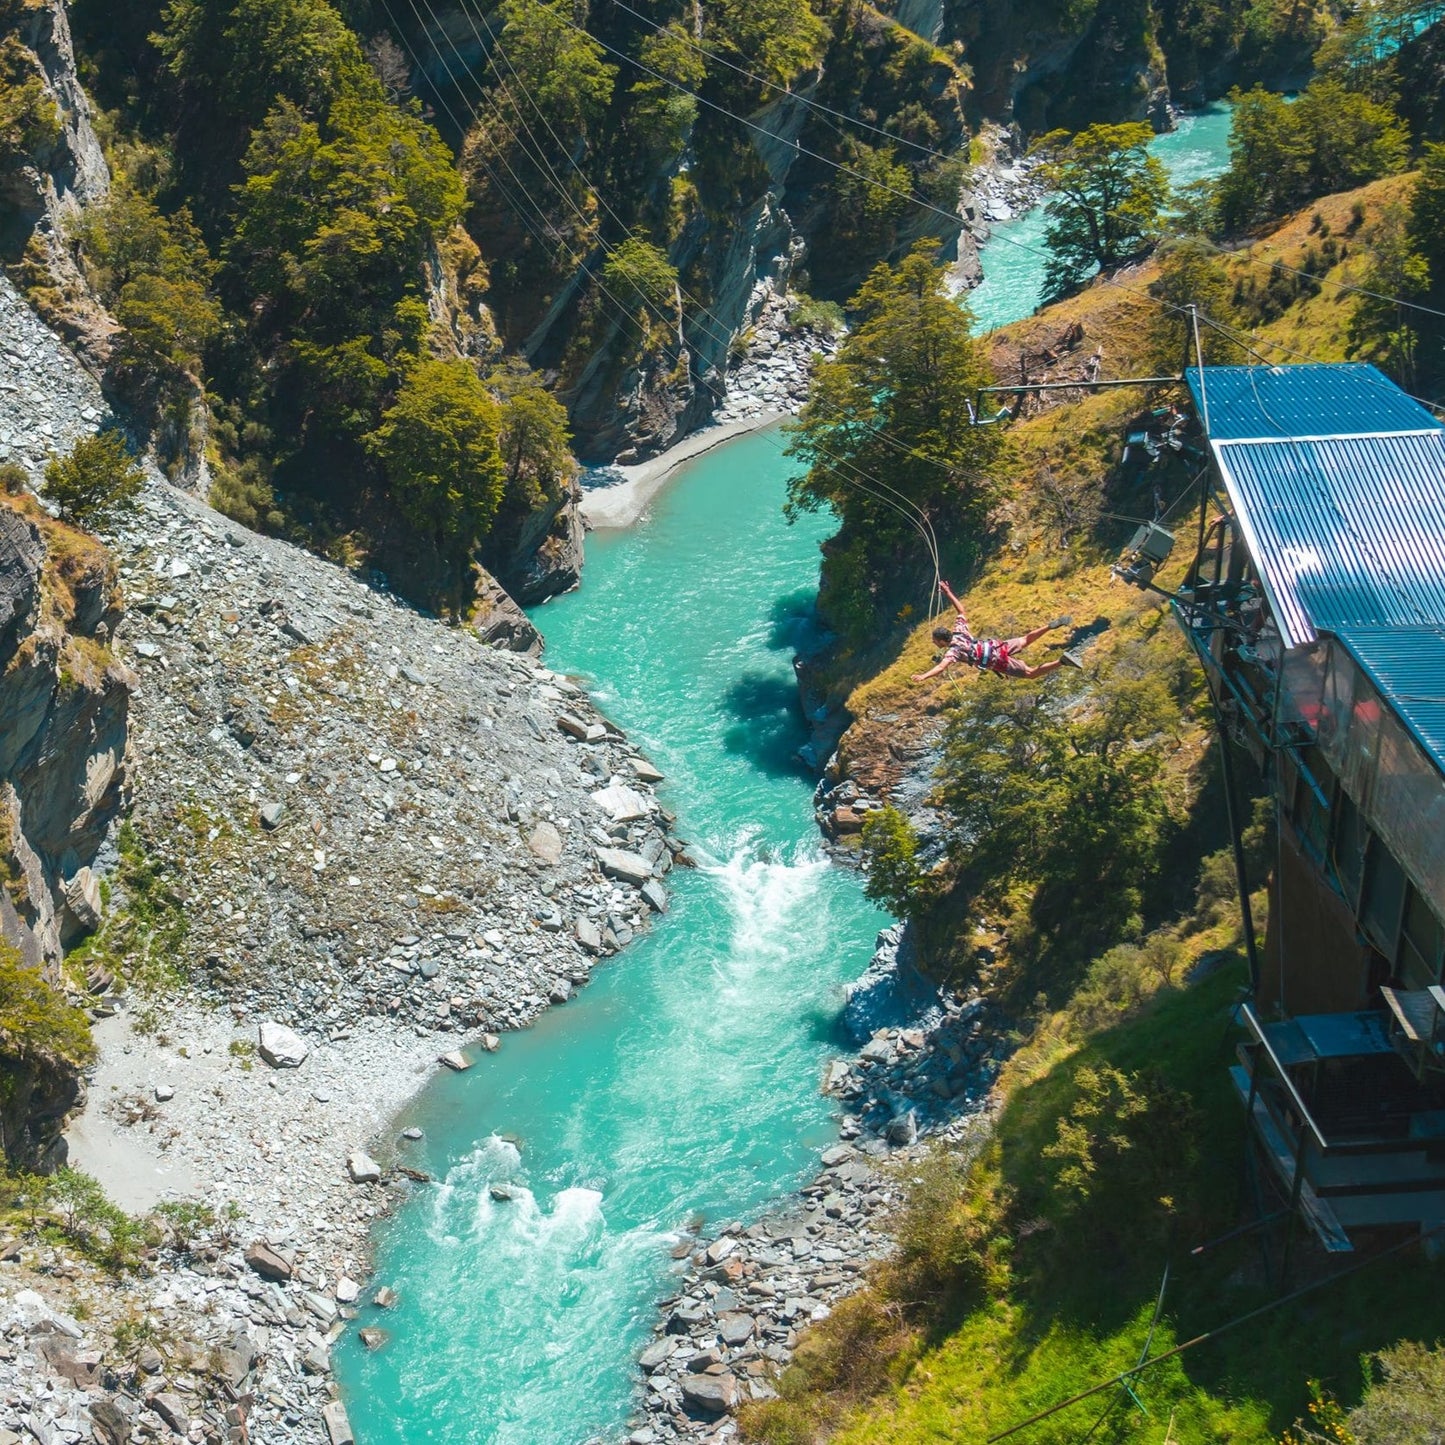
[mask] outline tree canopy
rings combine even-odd
[[[1318,196],[1346,189],[1405,168],[1408,137],[1392,108],[1346,88],[1336,79],[1316,79],[1294,102],[1257,86],[1247,93],[1233,92],[1234,112],[1229,144],[1230,166],[1217,182],[1216,198],[1220,222],[1226,231],[1237,232],[1284,215]]]
[[[746,68],[774,84],[786,85],[820,61],[829,30],[805,0],[716,0],[705,9],[705,36],[720,48],[739,57]]]
[[[903,570],[915,588],[921,571],[933,578],[923,541],[899,508],[917,507],[964,552],[975,551],[997,486],[991,471],[1003,445],[999,428],[971,425],[969,406],[977,388],[991,380],[981,347],[972,339],[970,314],[945,291],[943,270],[932,259],[937,243],[923,242],[897,266],[878,265],[851,302],[857,321],[833,360],[818,363],[809,400],[790,432],[788,452],[807,466],[788,483],[788,514],[829,507],[841,524],[825,555],[821,601],[832,623],[856,636],[874,625],[900,579],[899,561],[907,556],[916,564]],[[901,496],[884,492],[880,481]]]
[[[395,400],[369,442],[384,470],[395,502],[410,523],[424,533],[448,560],[460,560],[491,525],[502,499],[506,471],[499,445],[502,411],[469,362],[462,360],[428,360],[418,363],[406,377]]]
[[[504,0],[499,12],[503,23],[499,44],[491,59],[493,71],[512,108],[530,125],[536,117],[524,100],[529,96],[549,125],[568,141],[586,138],[603,117],[611,98],[617,68],[603,61],[604,49],[573,22],[571,0]]]
[[[1046,286],[1055,296],[1073,289],[1097,269],[1107,271],[1142,254],[1159,237],[1170,188],[1163,164],[1146,149],[1154,134],[1146,123],[1114,125],[1095,125],[1071,137],[1059,131],[1043,138],[1036,149],[1043,158],[1038,174],[1050,191],[1045,242],[1052,255],[1046,269]]]
[[[107,431],[77,441],[67,456],[52,456],[45,468],[45,494],[55,502],[66,519],[84,526],[91,526],[113,519],[135,500],[142,488],[143,476],[120,433]]]

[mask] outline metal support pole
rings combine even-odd
[[[1234,858],[1251,989],[1257,996],[1260,980],[1260,968],[1256,943],[1246,862],[1236,804],[1234,770],[1230,744],[1218,698],[1212,698],[1221,750],[1221,762],[1228,824]]]
[[[1304,1160],[1308,1145],[1308,1136],[1301,1120],[1299,1140],[1294,1161],[1294,1178],[1292,1184],[1289,1211],[1280,1272],[1280,1290],[1286,1287],[1299,1206],[1304,1180]]]

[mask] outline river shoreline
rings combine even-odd
[[[471,1068],[546,1010],[564,1003],[667,906],[665,875],[682,848],[652,790],[660,775],[567,677],[419,612],[333,564],[233,523],[150,472],[136,506],[106,538],[129,604],[110,641],[131,682],[126,767],[132,854],[165,889],[151,906],[177,911],[157,949],[160,981],[138,986],[102,951],[89,994],[98,1050],[84,1106],[67,1131],[71,1160],[131,1214],[182,1200],[203,1206],[184,1230],[150,1249],[142,1271],[117,1275],[33,1231],[0,1242],[0,1438],[121,1438],[242,1440],[257,1445],[336,1445],[351,1439],[329,1352],[351,1319],[381,1329],[387,1311],[368,1290],[373,1226],[414,1190],[405,1119],[442,1067]],[[0,277],[7,346],[0,360],[0,429],[64,448],[109,416],[97,383]],[[109,912],[125,903],[125,870],[113,850],[98,861],[114,889]]]
[[[639,520],[652,500],[684,464],[728,442],[775,424],[786,416],[786,411],[765,411],[753,416],[723,423],[714,423],[690,434],[657,456],[644,462],[625,466],[615,465],[607,469],[608,473],[622,477],[619,481],[588,487],[584,492],[579,508],[588,527],[594,530],[619,530],[629,528]]]
[[[907,1192],[907,1165],[919,1163],[940,1142],[961,1157],[971,1157],[990,1136],[997,1101],[992,1089],[1009,1048],[985,998],[974,989],[965,998],[944,993],[917,974],[904,924],[880,933],[873,961],[850,993],[843,1021],[861,1047],[826,1066],[821,1088],[842,1103],[837,1142],[820,1152],[816,1176],[750,1221],[735,1221],[694,1240],[660,1300],[653,1340],[639,1357],[643,1391],[627,1445],[737,1438],[730,1415],[740,1404],[772,1398],[803,1331],[867,1283],[868,1270],[892,1253],[897,1215]]]

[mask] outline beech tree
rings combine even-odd
[[[850,304],[856,322],[833,360],[818,363],[809,400],[790,430],[789,452],[807,467],[788,482],[787,515],[832,508],[840,528],[825,549],[820,601],[829,620],[847,634],[860,637],[896,610],[899,588],[915,590],[932,582],[932,566],[923,542],[906,513],[913,507],[930,519],[958,562],[977,555],[986,515],[998,491],[992,469],[1004,444],[1001,428],[972,425],[969,407],[977,388],[992,380],[981,348],[972,337],[970,313],[945,291],[943,270],[932,260],[938,243],[926,239],[896,267],[876,266]]]
[[[460,562],[491,526],[503,496],[505,469],[499,445],[502,411],[471,365],[463,360],[425,360],[414,366],[369,442],[386,475],[393,499],[404,516],[430,539],[446,559]]]
[[[113,518],[136,499],[141,489],[143,476],[119,432],[107,431],[78,440],[67,457],[51,457],[45,468],[45,494],[59,506],[63,518],[80,525],[90,526]]]
[[[492,59],[493,72],[510,102],[506,108],[516,110],[530,127],[536,119],[522,92],[534,101],[551,126],[565,139],[585,138],[601,121],[611,98],[616,68],[604,62],[602,47],[574,23],[572,0],[504,0],[499,12],[503,23],[499,51]]]
[[[1144,253],[1160,235],[1169,193],[1168,176],[1161,162],[1146,149],[1154,133],[1146,123],[1095,125],[1071,137],[1061,131],[1045,136],[1035,149],[1044,158],[1038,172],[1052,193],[1046,207],[1045,243],[1052,254],[1046,269],[1045,286],[1053,297],[1074,289],[1097,269],[1107,271]]]
[[[1217,207],[1222,227],[1232,233],[1282,216],[1318,196],[1350,188],[1405,168],[1408,136],[1392,108],[1346,89],[1336,79],[1318,78],[1293,102],[1257,86],[1247,93],[1231,92],[1235,108],[1229,143],[1230,166],[1217,183]]]
[[[706,8],[705,37],[739,57],[746,68],[774,84],[787,85],[821,58],[828,33],[827,25],[813,12],[807,0],[717,0]]]

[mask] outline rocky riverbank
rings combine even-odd
[[[990,1090],[1010,1049],[988,1002],[975,990],[962,999],[939,990],[914,969],[906,927],[899,924],[880,934],[872,965],[851,991],[843,1022],[861,1046],[856,1054],[830,1063],[821,1086],[842,1105],[838,1142],[820,1153],[819,1171],[789,1205],[752,1222],[734,1221],[708,1237],[678,1242],[679,1271],[661,1304],[656,1336],[638,1360],[645,1381],[628,1445],[695,1439],[718,1441],[737,1438],[731,1414],[743,1402],[771,1398],[805,1327],[863,1284],[868,1267],[892,1251],[892,1226],[907,1189],[909,1170],[936,1141],[964,1154],[982,1144],[991,1126]]]
[[[36,1439],[342,1441],[351,1435],[329,1379],[328,1343],[361,1304],[369,1227],[407,1182],[406,1143],[389,1121],[439,1063],[466,1068],[549,1005],[560,1004],[668,902],[663,877],[684,850],[651,792],[658,774],[563,676],[409,608],[383,590],[286,544],[249,533],[151,475],[137,509],[108,537],[128,607],[110,642],[138,679],[131,711],[128,831],[107,855],[109,910],[87,963],[100,1054],[85,1111],[72,1131],[72,1159],[136,1211],[173,1197],[209,1207],[184,1248],[163,1245],[139,1274],[114,1279],[35,1235],[0,1242],[0,1442],[25,1429]],[[107,418],[98,387],[7,285],[0,292],[0,448],[31,471]]]
[[[806,400],[814,358],[834,356],[839,338],[794,325],[788,318],[800,299],[794,294],[777,295],[768,281],[759,281],[759,292],[749,307],[757,307],[757,321],[746,334],[747,346],[728,364],[726,396],[708,424],[653,458],[595,469],[588,475],[580,511],[591,528],[626,528],[636,521],[680,464],[738,436],[797,414]]]
[[[949,268],[948,283],[954,294],[975,288],[985,279],[980,252],[992,235],[992,225],[1017,220],[1043,200],[1047,192],[1035,176],[1036,164],[1024,148],[1023,138],[1017,130],[996,125],[983,125],[977,138],[984,152],[984,160],[972,170],[969,183],[960,196],[960,211],[965,225],[959,241],[958,260]]]

